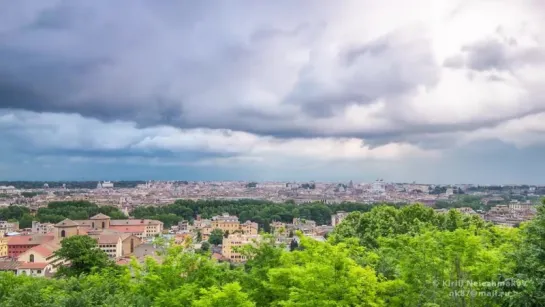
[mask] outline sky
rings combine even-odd
[[[545,184],[545,2],[538,0],[288,0],[266,1],[240,0],[225,1],[69,0],[0,0],[0,180],[221,180],[342,181],[369,182],[378,178],[398,182],[500,184]]]

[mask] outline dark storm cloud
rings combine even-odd
[[[230,6],[212,1],[193,1],[151,3],[142,1],[122,1],[113,3],[102,1],[60,1],[31,11],[26,18],[0,35],[0,108],[18,108],[27,110],[76,113],[108,121],[118,119],[135,121],[141,126],[161,124],[188,127],[228,128],[268,134],[283,133],[303,134],[313,132],[284,124],[282,129],[270,124],[268,128],[254,124],[260,120],[289,119],[295,113],[248,108],[248,104],[259,105],[260,101],[246,97],[255,80],[264,84],[273,75],[267,72],[275,67],[262,67],[269,59],[282,58],[282,46],[306,46],[328,27],[321,15],[327,10],[327,5],[304,1],[296,5],[287,1],[275,6],[246,2],[247,6]],[[330,118],[350,104],[367,104],[377,99],[407,94],[418,85],[433,85],[437,80],[437,69],[431,61],[429,42],[420,40],[400,42],[396,31],[379,39],[343,50],[336,64],[339,76],[332,76],[331,85],[325,85],[313,75],[325,73],[311,63],[302,67],[299,80],[287,96],[276,98],[286,104],[300,107],[301,114],[316,118]],[[301,10],[316,18],[309,21],[300,15]],[[279,50],[264,57],[272,47]],[[33,8],[31,2],[25,2],[27,9]],[[18,5],[11,3],[10,8],[15,9]],[[248,16],[243,22],[239,16]]]
[[[328,19],[339,5],[328,1],[279,1],[271,2],[239,1],[236,5],[222,1],[72,1],[9,1],[0,14],[0,107],[46,112],[76,113],[106,121],[120,120],[135,121],[139,126],[170,125],[185,128],[199,127],[232,129],[282,137],[353,136],[374,139],[368,141],[382,143],[391,140],[411,140],[413,135],[453,131],[464,131],[488,125],[486,121],[465,122],[457,124],[420,124],[416,119],[406,119],[402,114],[410,113],[408,102],[419,88],[429,90],[439,83],[441,66],[435,63],[432,44],[426,32],[409,28],[390,29],[378,36],[368,35],[349,44],[338,43],[338,56],[324,56],[331,42],[321,40],[332,26]],[[466,45],[460,54],[444,62],[445,66],[480,70],[509,68],[514,58],[520,63],[542,59],[539,50],[527,50],[515,57],[510,50],[517,47],[516,40],[491,40]],[[386,105],[386,111],[376,115],[393,124],[364,131],[341,129],[337,132],[306,124],[316,120],[326,120],[343,114],[348,106],[372,104],[380,100]],[[297,51],[294,61],[287,53],[292,49]]]

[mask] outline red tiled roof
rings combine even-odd
[[[47,242],[43,244],[34,247],[25,252],[26,253],[30,251],[34,253],[37,253],[41,255],[46,258],[50,257],[57,250],[61,247],[57,242],[51,241],[52,242]]]
[[[49,264],[47,263],[34,263],[26,262],[22,264],[17,268],[22,269],[45,269],[45,267]]]
[[[110,225],[118,226],[127,225],[133,225],[131,226],[140,225],[151,225],[164,224],[161,222],[156,220],[140,219],[135,219],[129,220],[112,220],[110,221]]]
[[[41,236],[15,236],[9,237],[8,241],[8,245],[37,245],[54,240],[54,236],[43,236],[39,235]]]
[[[134,226],[128,225],[112,225],[111,224],[110,229],[121,232],[140,233],[145,231],[145,225],[138,225]]]

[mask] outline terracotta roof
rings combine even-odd
[[[112,225],[114,226],[110,226],[110,229],[121,232],[136,233],[140,233],[145,231],[145,225]]]
[[[53,253],[61,247],[58,243],[54,241],[50,241],[39,245],[32,248],[25,252],[25,254],[30,252],[31,253],[37,253],[41,255],[46,258],[47,258],[53,255]]]
[[[120,237],[119,235],[102,234],[98,236],[98,244],[117,244]]]
[[[100,213],[90,218],[92,220],[97,220],[110,219],[110,217],[104,214]]]
[[[64,220],[56,224],[55,226],[60,227],[74,227],[79,225],[75,222],[69,219],[64,219]]]
[[[0,261],[0,271],[7,271],[16,270],[22,263],[23,262],[13,261]]]
[[[45,267],[49,264],[47,263],[34,263],[26,262],[24,263],[23,263],[17,268],[22,269],[45,269]]]
[[[36,235],[32,236],[17,236],[9,237],[8,241],[8,245],[37,245],[54,240],[54,236]]]
[[[133,225],[131,226],[138,225],[151,225],[164,224],[161,222],[156,220],[138,219],[130,219],[126,220],[112,220],[110,221],[110,225],[120,226],[123,225]]]

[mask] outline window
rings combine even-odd
[[[34,255],[32,254],[30,254],[29,258],[29,262],[33,263],[34,261]]]
[[[102,225],[103,230],[105,227],[105,222],[103,220]]]
[[[61,232],[61,236],[63,239],[66,235],[65,230],[62,230]]]
[[[94,230],[95,226],[95,223],[93,221],[92,223],[92,227]]]
[[[41,274],[41,270],[37,270],[37,273],[40,274]]]
[[[131,238],[130,243],[130,253],[133,253],[134,251],[134,240],[135,239]]]

